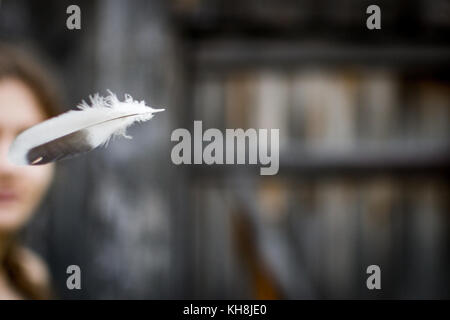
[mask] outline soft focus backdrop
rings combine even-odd
[[[167,110],[150,122],[131,128],[132,140],[118,139],[105,148],[60,164],[54,187],[30,227],[24,233],[25,241],[48,261],[59,298],[99,298],[450,298],[449,136],[450,108],[450,3],[444,0],[376,1],[382,11],[382,30],[370,31],[366,28],[366,9],[373,1],[264,0],[204,0],[148,1],[139,0],[57,1],[4,0],[0,2],[0,40],[26,45],[42,53],[59,77],[65,96],[65,109],[69,109],[93,93],[111,90],[121,95],[125,93]],[[171,131],[182,126],[192,130],[194,120],[203,120],[203,128],[280,128],[280,170],[278,176],[260,176],[256,166],[175,166],[171,161]],[[366,268],[373,263],[382,267],[382,291],[371,291],[366,289]],[[82,291],[66,289],[66,268],[73,263],[82,269]],[[80,5],[82,30],[66,29],[66,8],[72,4]]]

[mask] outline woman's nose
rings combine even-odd
[[[8,151],[13,139],[11,138],[5,137],[1,137],[0,135],[0,174],[8,172],[10,172],[14,169],[14,165],[8,160]]]

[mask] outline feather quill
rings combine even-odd
[[[18,135],[11,145],[7,156],[11,162],[18,165],[40,165],[72,157],[92,150],[100,146],[107,145],[110,139],[115,136],[131,137],[126,134],[126,129],[134,123],[148,121],[158,112],[164,111],[164,109],[155,109],[146,105],[144,101],[136,101],[129,95],[125,95],[125,101],[120,101],[114,93],[108,91],[109,95],[105,97],[96,94],[90,97],[90,105],[83,100],[78,106],[78,110],[72,110],[38,124],[24,131]]]

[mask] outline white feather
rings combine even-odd
[[[91,106],[84,101],[78,106],[78,110],[72,110],[38,124],[22,132],[13,142],[9,150],[8,157],[10,161],[16,164],[21,165],[29,164],[29,159],[27,159],[27,153],[34,148],[83,129],[88,135],[88,139],[92,149],[105,144],[114,136],[123,136],[127,138],[132,138],[126,135],[126,129],[135,122],[141,122],[149,120],[153,117],[156,112],[164,111],[164,109],[154,109],[146,105],[144,101],[136,101],[129,95],[125,95],[125,100],[121,101],[110,91],[108,91],[109,95],[105,97],[96,94],[90,97]]]

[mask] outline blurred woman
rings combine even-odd
[[[15,48],[0,45],[0,299],[50,299],[50,283],[47,268],[41,259],[34,253],[19,244],[17,238],[18,233],[30,219],[50,186],[54,173],[54,165],[32,166],[15,166],[7,160],[8,148],[18,133],[48,118],[56,115],[58,105],[57,92],[43,69],[39,65],[23,52]]]

